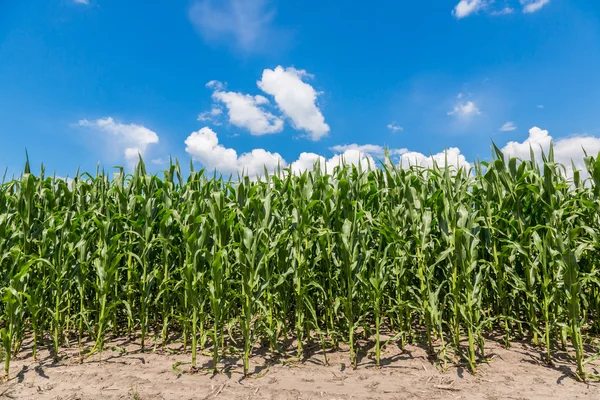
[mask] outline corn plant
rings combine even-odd
[[[507,348],[516,337],[542,347],[544,361],[552,363],[555,349],[573,350],[575,375],[582,380],[592,379],[585,366],[599,357],[589,345],[600,337],[600,158],[589,155],[567,167],[556,163],[552,149],[536,158],[533,149],[529,159],[508,158],[494,145],[491,161],[477,162],[471,170],[452,167],[447,159],[428,168],[396,165],[388,156],[378,165],[341,165],[329,170],[318,164],[312,170],[299,173],[286,168],[254,178],[246,176],[226,177],[191,166],[185,177],[178,162],[172,160],[161,176],[149,174],[141,158],[132,172],[118,167],[113,174],[98,167],[94,173],[76,172],[72,181],[46,175],[44,165],[36,175],[27,159],[22,175],[0,183],[0,331],[5,357],[5,375],[26,339],[31,339],[34,358],[45,345],[56,358],[73,337],[84,352],[101,354],[110,338],[130,335],[147,351],[149,338],[155,337],[154,346],[183,342],[183,351],[190,351],[192,371],[199,370],[198,355],[211,353],[214,373],[225,355],[240,355],[245,376],[250,374],[249,366],[255,346],[263,345],[273,357],[295,352],[300,359],[317,339],[327,364],[327,351],[348,347],[350,365],[359,368],[360,350],[371,344],[376,366],[381,366],[383,348],[394,341],[403,348],[413,342],[423,343],[443,370],[449,361],[464,364],[474,374],[485,357],[485,337],[498,333]],[[578,171],[575,165],[585,165],[586,171]]]

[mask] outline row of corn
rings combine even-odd
[[[122,168],[113,173],[77,174],[72,181],[31,173],[28,162],[21,177],[3,181],[0,187],[0,332],[7,376],[11,359],[31,340],[34,358],[40,346],[49,347],[57,358],[61,347],[92,339],[88,354],[101,353],[109,338],[135,334],[145,349],[150,341],[164,345],[177,341],[191,351],[191,365],[196,368],[198,352],[210,354],[215,372],[226,354],[240,354],[245,374],[249,374],[249,359],[259,344],[272,353],[292,352],[301,358],[308,344],[319,346],[327,362],[327,351],[342,345],[349,348],[350,363],[355,367],[359,358],[357,342],[370,343],[374,360],[379,366],[386,346],[422,342],[443,369],[449,363],[465,363],[473,373],[486,358],[485,341],[495,334],[508,348],[514,339],[528,339],[551,363],[556,350],[570,353],[577,378],[587,379],[586,364],[596,358],[600,325],[600,158],[586,157],[584,171],[554,163],[552,151],[538,160],[506,159],[496,148],[493,161],[477,163],[471,170],[439,167],[400,169],[387,158],[377,167],[340,166],[329,172],[318,168],[298,175],[284,170],[255,179],[242,176],[228,179],[200,169],[183,176],[177,161],[159,176],[147,173],[142,160],[129,175]]]

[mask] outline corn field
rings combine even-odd
[[[183,175],[177,161],[158,176],[147,173],[142,159],[130,175],[120,168],[113,175],[97,170],[95,174],[77,173],[72,181],[46,176],[42,165],[40,175],[32,175],[28,161],[21,177],[3,181],[0,190],[0,331],[7,377],[12,359],[19,354],[25,341],[31,341],[34,358],[42,345],[57,357],[62,346],[87,345],[86,354],[101,354],[108,339],[132,334],[144,348],[178,342],[191,353],[191,368],[197,368],[197,354],[211,354],[215,372],[226,354],[236,353],[243,361],[244,374],[249,374],[249,359],[259,345],[274,354],[289,353],[301,358],[310,343],[318,346],[327,363],[327,352],[342,345],[349,350],[349,361],[355,368],[360,355],[358,342],[369,343],[375,362],[380,365],[385,346],[422,343],[443,370],[450,363],[464,363],[474,374],[486,358],[485,341],[500,339],[508,348],[514,340],[529,340],[551,363],[555,349],[570,353],[577,379],[587,380],[586,363],[597,359],[600,318],[600,157],[585,157],[586,170],[567,174],[565,166],[555,163],[552,150],[540,160],[507,159],[495,146],[493,161],[477,163],[470,171],[442,166],[403,169],[386,160],[378,169],[343,165],[329,172],[318,168],[298,175],[284,170],[255,179],[242,176],[230,179],[202,170]]]

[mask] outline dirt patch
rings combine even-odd
[[[141,352],[139,346],[134,343],[115,342],[108,345],[101,362],[95,355],[82,362],[78,350],[74,348],[63,349],[59,362],[54,362],[49,353],[42,351],[38,362],[25,352],[11,364],[11,380],[0,385],[0,398],[53,400],[124,399],[323,399],[331,400],[352,399],[594,399],[600,398],[600,384],[576,382],[572,374],[572,362],[559,355],[553,366],[542,364],[539,350],[517,342],[508,350],[490,341],[485,348],[491,363],[481,365],[477,376],[470,374],[463,365],[451,365],[446,372],[441,372],[428,360],[426,352],[421,347],[409,346],[403,351],[394,346],[389,347],[383,355],[383,368],[377,368],[369,356],[363,357],[355,370],[349,367],[347,351],[332,352],[328,356],[330,365],[325,365],[323,356],[319,351],[302,361],[291,358],[274,361],[256,354],[251,361],[252,378],[243,378],[241,360],[231,359],[222,368],[226,371],[213,376],[209,371],[211,360],[208,354],[199,357],[200,372],[189,374],[190,354],[174,349]],[[585,367],[590,373],[597,373],[596,365],[590,364]]]

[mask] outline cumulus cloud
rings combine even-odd
[[[515,157],[523,159],[530,159],[530,148],[534,153],[537,161],[541,161],[541,155],[542,151],[548,154],[551,142],[553,142],[555,161],[565,166],[567,170],[567,175],[572,175],[572,162],[578,170],[583,171],[582,176],[586,176],[584,160],[585,155],[584,150],[590,155],[597,155],[600,150],[600,138],[588,135],[578,135],[554,140],[547,130],[543,130],[538,127],[534,127],[529,130],[529,137],[522,142],[510,141],[501,149],[506,157]]]
[[[337,154],[328,159],[315,153],[301,153],[298,159],[291,164],[291,171],[296,174],[313,170],[316,164],[318,163],[321,169],[330,173],[333,171],[336,166],[345,165],[354,165],[359,166],[364,169],[372,168],[376,166],[374,159],[368,154],[364,153],[357,149],[349,149],[340,154]]]
[[[270,171],[276,170],[278,165],[285,166],[285,160],[277,153],[272,153],[262,149],[256,149],[238,156],[237,151],[231,148],[227,148],[220,144],[216,133],[208,127],[204,127],[198,131],[191,133],[185,141],[186,146],[185,151],[192,156],[193,159],[199,162],[208,170],[216,170],[224,174],[234,174],[243,172],[250,176],[255,176],[263,174],[265,166]]]
[[[370,144],[363,145],[353,144],[348,144],[346,145],[337,145],[330,147],[330,151],[331,150],[337,153],[342,153],[348,150],[356,150],[365,154],[382,155],[384,154],[384,149],[382,146]]]
[[[534,13],[538,11],[550,2],[550,0],[520,0],[521,5],[522,4],[524,13]]]
[[[394,122],[387,125],[387,128],[393,132],[403,131],[404,129],[400,126]]]
[[[374,167],[376,164],[373,158],[381,158],[384,154],[384,149],[382,146],[370,144],[361,145],[355,144],[348,145],[339,145],[329,148],[334,152],[339,153],[328,160],[313,153],[302,153],[298,161],[292,164],[292,168],[295,172],[308,169],[317,161],[321,164],[321,167],[327,166],[329,172],[335,166],[340,164],[340,160],[343,158],[347,164],[361,164],[365,168],[368,166]],[[459,149],[453,147],[441,152],[429,156],[403,148],[388,149],[390,156],[400,156],[399,165],[403,168],[407,169],[413,166],[419,166],[427,168],[432,168],[435,162],[439,167],[444,167],[447,158],[449,166],[456,167],[462,167],[469,169],[471,166]]]
[[[485,0],[461,0],[455,7],[453,11],[453,15],[458,19],[466,17],[476,12],[482,8],[485,4]]]
[[[479,115],[482,113],[477,106],[471,101],[465,102],[460,102],[456,104],[453,110],[446,113],[449,115],[466,118],[466,117],[470,117],[475,115]]]
[[[468,170],[470,166],[465,157],[457,147],[451,147],[444,151],[434,154],[428,156],[418,152],[406,152],[402,154],[399,164],[402,168],[409,168],[413,166],[418,166],[426,168],[432,168],[435,162],[440,167],[444,167],[447,161],[449,166],[457,168],[463,167]]]
[[[320,164],[321,168],[327,168],[328,173],[332,171],[334,167],[344,163],[348,165],[360,165],[364,168],[376,166],[372,156],[362,150],[377,152],[383,150],[372,145],[363,146],[353,145],[337,148],[339,153],[328,159],[317,154],[305,152],[300,154],[299,158],[291,164],[285,161],[280,154],[267,151],[259,148],[240,155],[233,148],[227,148],[219,143],[217,134],[207,126],[198,131],[191,133],[185,141],[185,150],[196,161],[200,163],[209,170],[216,170],[226,175],[245,172],[249,176],[254,177],[262,175],[265,167],[271,173],[276,171],[278,167],[284,168],[291,167],[294,174],[313,169],[316,163]]]
[[[274,115],[263,108],[264,106],[269,105],[269,100],[263,96],[259,95],[254,96],[246,94],[234,92],[228,92],[221,90],[214,90],[212,97],[214,101],[223,103],[227,107],[229,118],[229,122],[238,127],[248,129],[252,135],[261,135],[282,132],[284,125],[283,119]],[[220,114],[214,106],[210,113]],[[204,115],[200,114],[199,118],[210,118],[210,115]]]
[[[504,132],[513,131],[517,129],[517,128],[514,124],[514,123],[509,121],[502,125],[503,126],[499,128],[499,130]]]
[[[552,138],[547,130],[543,130],[537,127],[534,127],[529,130],[529,137],[523,142],[510,141],[502,149],[503,153],[508,157],[515,157],[528,159],[530,155],[530,149],[533,149],[539,155],[543,149],[547,150],[552,140]]]
[[[302,80],[310,76],[306,71],[292,68],[284,68],[279,66],[274,69],[264,69],[261,80],[257,82],[259,88],[266,93],[273,96],[279,108],[291,121],[295,129],[305,131],[312,140],[318,140],[325,136],[330,131],[330,127],[325,123],[325,119],[317,105],[317,97],[319,93],[309,84]]]
[[[333,151],[337,153],[343,153],[349,150],[356,150],[362,153],[376,157],[380,158],[384,156],[385,148],[379,145],[368,144],[360,145],[356,144],[338,145],[329,148]],[[398,149],[388,149],[390,156],[395,155],[399,155],[408,152],[408,150],[403,148]]]
[[[189,10],[189,18],[206,42],[226,43],[245,53],[252,53],[263,50],[272,37],[277,37],[273,24],[275,13],[273,8],[269,6],[269,1],[265,0],[195,0]]]
[[[288,117],[294,129],[304,131],[309,138],[316,141],[326,135],[330,130],[321,111],[317,105],[317,98],[319,94],[310,84],[306,83],[303,79],[311,76],[306,71],[278,66],[273,70],[265,69],[257,85],[265,94],[272,96],[277,106],[278,116],[268,110],[272,108],[269,99],[261,95],[251,95],[226,90],[226,85],[213,79],[205,85],[213,91],[212,97],[213,103],[211,110],[203,112],[198,115],[199,121],[220,125],[220,118],[223,111],[220,105],[226,106],[230,124],[249,130],[252,135],[261,135],[281,132],[284,127],[284,119]]]
[[[144,155],[149,145],[159,143],[159,136],[153,131],[141,125],[118,123],[111,117],[107,117],[93,121],[89,121],[85,119],[78,121],[78,126],[92,128],[98,131],[112,135],[112,139],[107,142],[117,147],[122,149],[125,160],[130,164],[137,164],[138,155]]]
[[[288,168],[295,174],[313,170],[317,164],[321,169],[330,173],[338,166],[343,164],[359,166],[364,169],[377,167],[376,159],[381,159],[384,154],[384,148],[378,145],[370,144],[351,144],[334,146],[330,148],[335,154],[329,158],[310,152],[302,152],[295,161],[288,162],[278,153],[273,153],[260,148],[239,155],[234,149],[226,147],[219,143],[218,135],[209,127],[204,127],[198,131],[191,133],[185,141],[185,151],[208,170],[216,170],[224,175],[244,173],[252,177],[262,176],[265,168],[272,173],[279,168]],[[445,164],[446,156],[450,166],[470,168],[469,164],[458,148],[450,148],[444,152],[428,156],[417,152],[411,152],[404,148],[388,149],[391,156],[399,156],[399,165],[405,169],[415,165],[430,168],[436,163],[442,168]]]
[[[330,148],[336,154],[329,158],[315,153],[302,152],[296,161],[289,163],[279,154],[258,148],[240,155],[233,149],[220,144],[216,133],[207,126],[191,134],[185,141],[187,153],[209,170],[217,170],[224,174],[234,174],[243,172],[253,177],[263,175],[264,168],[273,173],[278,167],[289,168],[294,174],[312,170],[316,164],[331,173],[336,166],[343,164],[352,165],[360,165],[363,169],[376,167],[375,159],[383,156],[385,150],[382,146],[371,144],[355,144],[337,145]],[[600,138],[588,135],[576,135],[554,141],[555,160],[565,166],[568,174],[572,175],[571,160],[585,178],[584,149],[591,155],[599,154],[600,150]],[[441,168],[447,164],[452,167],[470,169],[471,165],[459,148],[451,147],[444,151],[428,155],[403,148],[389,149],[390,155],[399,156],[398,165],[405,169],[415,166],[432,168],[435,163]],[[522,142],[510,141],[502,149],[505,156],[529,159],[531,147],[538,161],[541,161],[541,151],[547,152],[553,140],[547,131],[534,126],[529,132],[529,137]]]

